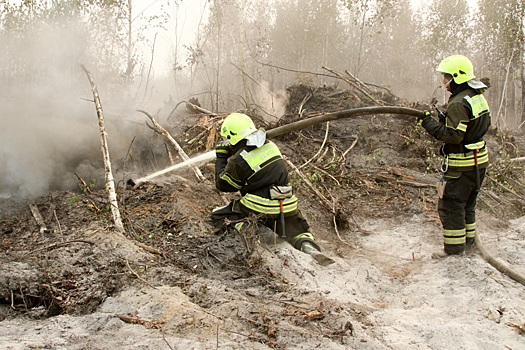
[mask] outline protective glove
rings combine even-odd
[[[420,116],[417,117],[417,120],[420,125],[422,125],[423,121],[427,119],[427,118],[431,118],[431,113],[428,111],[423,111]]]
[[[435,107],[438,117],[439,122],[443,124],[447,123],[446,122],[446,117],[444,113],[442,111],[436,107]]]
[[[230,144],[227,142],[221,140],[221,141],[218,142],[215,148],[217,158],[229,158],[231,155],[231,151]]]

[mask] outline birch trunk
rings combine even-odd
[[[117,195],[116,195],[114,179],[112,172],[107,139],[107,134],[105,126],[103,110],[98,93],[98,90],[90,72],[82,65],[81,66],[87,76],[91,85],[98,118],[101,135],[101,147],[103,155],[105,167],[105,182],[108,193],[108,197],[115,226],[118,231],[122,233],[124,229],[120,213],[118,206]]]

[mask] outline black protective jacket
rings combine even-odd
[[[246,140],[243,140],[233,148],[233,155],[228,158],[217,158],[215,170],[216,188],[221,191],[226,192],[235,192],[239,191],[243,196],[248,193],[254,194],[266,198],[270,198],[269,189],[271,185],[288,185],[288,170],[285,162],[278,148],[273,142],[266,140],[264,145],[259,148],[252,146],[246,146]],[[257,159],[252,161],[251,166],[246,159],[250,159],[250,156],[256,156]],[[258,165],[253,169],[255,162]]]
[[[445,122],[442,123],[432,118],[426,118],[422,120],[422,125],[430,135],[439,140],[445,142],[441,150],[442,154],[449,157],[451,170],[464,171],[468,171],[473,169],[473,151],[478,152],[477,157],[478,167],[486,167],[488,160],[488,155],[483,138],[491,123],[491,118],[489,108],[487,103],[481,92],[472,88],[466,82],[456,86],[449,99],[445,115]]]

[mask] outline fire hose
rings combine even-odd
[[[372,107],[364,107],[339,111],[318,116],[302,120],[278,127],[267,131],[267,137],[272,138],[283,134],[302,129],[324,122],[361,116],[380,114],[394,114],[407,115],[416,117],[422,115],[422,111],[411,108],[392,106],[374,106]]]

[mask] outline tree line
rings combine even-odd
[[[0,42],[3,52],[0,58],[0,80],[5,94],[17,94],[23,85],[24,91],[40,88],[58,75],[63,86],[82,79],[79,62],[91,66],[95,74],[104,77],[109,96],[121,98],[125,87],[134,86],[134,93],[127,93],[126,98],[137,102],[137,95],[147,96],[153,88],[155,76],[151,66],[152,58],[155,54],[156,36],[149,35],[153,32],[173,37],[172,54],[164,58],[170,67],[169,86],[174,95],[199,91],[201,103],[209,109],[218,112],[246,108],[278,118],[283,89],[289,84],[299,82],[313,84],[345,84],[322,68],[327,67],[335,71],[348,71],[363,82],[387,87],[397,95],[412,101],[428,102],[434,97],[444,103],[444,91],[439,89],[440,81],[435,69],[440,60],[449,54],[464,54],[473,60],[478,78],[490,78],[491,89],[486,93],[492,108],[494,126],[508,130],[523,129],[525,121],[525,3],[521,0],[446,0],[422,1],[418,8],[409,0],[211,0],[202,2],[202,7],[189,18],[181,18],[178,9],[185,1],[158,0],[163,5],[154,13],[136,11],[136,0],[35,0],[7,1],[2,2],[0,13]],[[179,44],[178,25],[184,20],[198,21],[199,26],[190,44]]]

